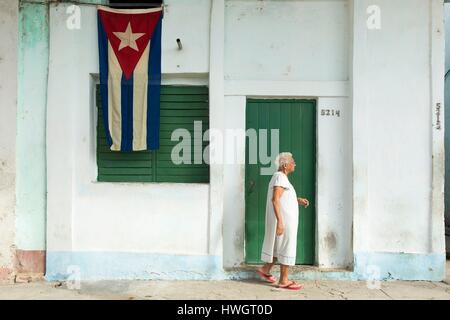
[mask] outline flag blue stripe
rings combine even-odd
[[[161,40],[162,18],[161,16],[155,28],[151,41],[149,63],[149,68],[148,72],[149,74],[147,102],[147,148],[153,150],[159,148],[160,111],[160,97],[161,75]]]
[[[129,152],[133,150],[132,145],[133,147],[133,98],[134,80],[132,75],[128,81],[123,73],[121,83],[121,111],[122,119],[121,142],[121,151]]]
[[[107,143],[111,148],[112,142],[111,136],[109,131],[108,106],[108,75],[109,71],[108,62],[108,40],[101,21],[100,15],[98,12],[98,32],[99,54],[100,76],[100,90],[103,115],[105,134]]]

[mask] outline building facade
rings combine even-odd
[[[210,141],[210,148],[225,161],[210,162],[206,182],[184,177],[172,171],[164,177],[155,175],[143,182],[106,177],[113,174],[142,176],[128,167],[119,173],[112,167],[100,167],[97,106],[98,56],[96,4],[109,4],[105,1],[7,1],[1,3],[0,18],[9,37],[0,44],[0,69],[9,76],[1,78],[0,94],[4,112],[1,128],[1,215],[0,277],[7,278],[19,273],[44,273],[47,280],[65,280],[75,276],[86,279],[235,279],[253,277],[250,266],[258,262],[261,222],[260,199],[265,199],[267,176],[261,177],[261,165],[252,166],[248,164],[249,141],[240,133],[248,129],[280,129],[280,151],[293,151],[298,163],[298,196],[305,194],[312,202],[311,208],[301,213],[299,261],[293,277],[316,279],[391,279],[440,281],[445,278],[444,172],[444,101],[445,33],[443,0],[300,0],[296,1],[216,0],[165,0],[162,37],[162,79],[167,107],[177,101],[201,110],[195,102],[206,102],[207,111],[198,116],[224,137]],[[156,161],[158,173],[170,171]],[[17,82],[17,101],[7,93],[15,90]],[[179,178],[169,180],[171,173]]]

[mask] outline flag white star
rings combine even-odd
[[[139,51],[136,41],[140,38],[146,34],[144,33],[133,33],[131,25],[131,21],[129,23],[125,31],[126,32],[113,32],[114,35],[121,40],[120,46],[119,47],[119,51],[123,49],[124,48],[129,47],[137,51]]]

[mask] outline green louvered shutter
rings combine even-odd
[[[202,161],[202,164],[194,164],[194,121],[202,121],[202,135],[209,127],[208,88],[204,86],[162,86],[161,91],[160,135],[160,148],[156,153],[155,164],[156,162],[156,182],[190,182],[192,183],[209,182],[209,166]],[[191,164],[185,164],[175,165],[171,160],[171,156],[172,148],[180,141],[171,141],[171,133],[178,128],[184,128],[189,131],[192,139],[191,148]],[[208,142],[195,141],[203,144],[202,151],[207,146]]]
[[[150,151],[130,152],[117,152],[111,151],[107,145],[103,121],[103,112],[101,106],[100,87],[97,85],[97,108],[98,112],[97,125],[97,153],[98,181],[109,182],[150,182],[154,181],[152,155]]]
[[[209,183],[209,166],[203,160],[201,164],[194,164],[194,121],[202,121],[202,135],[209,127],[208,88],[204,86],[161,86],[160,141],[160,148],[156,151],[124,152],[113,152],[107,147],[103,124],[103,116],[101,108],[101,100],[99,86],[97,86],[97,105],[98,109],[97,134],[97,151],[98,181],[109,182],[167,182],[190,183]],[[171,159],[172,148],[180,141],[171,141],[171,133],[178,128],[183,128],[188,130],[192,136],[191,151],[192,164],[174,164]],[[209,142],[202,142],[203,150]]]

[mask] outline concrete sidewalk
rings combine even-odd
[[[68,288],[66,283],[53,283],[41,281],[26,283],[0,284],[0,299],[136,299],[229,299],[233,300],[248,299],[345,299],[443,299],[450,300],[450,262],[447,262],[447,280],[443,282],[401,281],[395,281],[381,282],[379,288],[369,289],[367,283],[363,281],[303,281],[305,288],[299,292],[280,291],[273,286],[260,281],[249,280],[243,281],[110,281],[82,282],[78,290]]]

